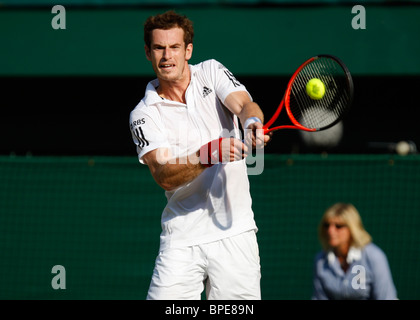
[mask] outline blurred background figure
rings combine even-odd
[[[322,131],[314,132],[309,132],[301,130],[300,129],[299,133],[304,144],[310,151],[317,152],[327,152],[332,149],[338,146],[342,140],[343,136],[344,129],[342,120],[332,127]]]
[[[372,242],[372,237],[365,229],[359,213],[354,205],[345,203],[336,203],[326,210],[320,222],[318,229],[319,239],[323,250],[316,255],[314,265],[312,300],[336,300],[341,299],[364,300],[368,299],[375,300],[397,300],[397,294],[387,257],[383,251]]]

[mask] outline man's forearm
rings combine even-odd
[[[157,166],[153,175],[156,181],[161,187],[167,191],[170,191],[193,180],[204,171],[206,167],[201,164],[198,157],[198,153],[196,153],[185,157],[172,159],[165,164]]]
[[[250,101],[245,104],[238,115],[239,118],[241,122],[242,126],[244,126],[245,122],[248,118],[255,117],[259,118],[263,124],[264,122],[264,116],[262,111],[258,104],[254,102]]]

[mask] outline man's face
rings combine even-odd
[[[184,75],[187,74],[185,68],[187,65],[187,61],[191,58],[192,52],[192,44],[188,44],[185,48],[184,37],[184,33],[183,29],[177,27],[168,30],[156,29],[152,31],[152,39],[150,47],[145,46],[146,57],[152,64],[152,66],[159,80],[170,81],[175,81],[182,80]]]

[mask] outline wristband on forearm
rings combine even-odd
[[[262,123],[262,121],[257,117],[251,117],[247,119],[244,124],[244,129],[246,129],[253,123],[257,122]]]
[[[220,138],[213,140],[208,143],[203,145],[200,149],[199,154],[201,164],[206,167],[210,167],[217,163],[222,162],[222,158],[221,145],[223,138]]]

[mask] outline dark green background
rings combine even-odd
[[[147,168],[138,163],[128,127],[128,114],[143,96],[145,85],[155,76],[143,53],[142,24],[147,16],[172,8],[168,5],[146,6],[135,0],[128,6],[102,1],[52,2],[3,1],[0,10],[0,168],[0,299],[145,299],[158,247],[161,212],[165,204],[164,192],[154,182]],[[353,3],[344,1],[308,1],[303,5],[272,1],[208,1],[200,2],[179,1],[172,6],[194,20],[196,34],[192,64],[211,57],[220,60],[244,83],[269,117],[277,105],[290,75],[303,60],[318,53],[336,54],[347,63],[355,81],[355,102],[345,122],[343,148],[322,153],[305,153],[296,132],[285,131],[277,134],[266,151],[265,169],[262,175],[250,177],[261,252],[263,299],[310,299],[312,260],[319,247],[316,232],[317,223],[326,207],[337,201],[352,201],[359,209],[372,238],[387,253],[400,299],[420,299],[420,269],[418,232],[420,225],[420,165],[418,153],[402,158],[386,148],[375,150],[367,148],[369,142],[420,141],[416,108],[417,94],[420,83],[420,7],[415,0],[400,6],[381,1],[360,1],[366,8],[367,30],[353,30],[351,26]],[[67,30],[53,30],[51,7],[56,4],[66,5]],[[67,290],[52,290],[53,265],[63,265],[66,269]]]
[[[159,245],[160,215],[166,202],[163,191],[155,183],[146,166],[140,165],[134,157],[3,157],[0,161],[0,299],[145,299]],[[367,229],[388,257],[400,299],[420,299],[420,261],[417,254],[420,243],[418,233],[420,226],[420,159],[416,155],[404,157],[387,155],[266,155],[264,172],[260,175],[250,177],[253,206],[258,227],[262,273],[262,299],[310,299],[311,293],[312,261],[320,247],[317,237],[317,224],[327,206],[337,201],[353,202],[360,211]],[[53,290],[51,281],[55,275],[50,272],[54,265],[63,265],[66,270],[66,290]]]
[[[2,111],[0,118],[0,154],[65,155],[132,155],[134,150],[127,124],[129,113],[142,98],[146,84],[154,77],[152,69],[144,54],[142,25],[147,16],[173,8],[193,19],[196,34],[191,64],[210,58],[220,59],[246,87],[263,109],[267,118],[274,113],[292,72],[308,57],[321,53],[335,54],[347,64],[354,80],[355,97],[352,109],[344,121],[344,139],[336,149],[328,152],[353,153],[372,153],[389,152],[388,148],[374,149],[369,147],[371,142],[395,143],[401,140],[411,140],[418,145],[420,140],[416,110],[417,92],[420,85],[420,6],[418,1],[405,2],[401,5],[380,1],[361,1],[366,10],[366,30],[354,30],[351,25],[354,3],[346,1],[302,1],[300,5],[289,1],[171,1],[163,0],[159,6],[137,0],[120,2],[118,6],[112,1],[80,1],[55,2],[66,7],[66,30],[55,30],[50,26],[53,18],[51,1],[34,1],[30,7],[25,1],[6,1],[0,8],[0,104]],[[310,152],[297,132],[284,131],[267,152]]]
[[[232,6],[222,7],[216,6],[204,7],[200,6],[178,7],[179,12],[186,14],[194,21],[196,33],[192,64],[210,58],[220,59],[236,75],[289,75],[306,59],[313,55],[327,53],[336,55],[345,61],[354,75],[407,75],[420,74],[420,42],[418,38],[420,30],[420,6],[384,6],[366,5],[366,30],[354,30],[350,24],[354,16],[351,11],[353,5],[348,4],[341,6],[282,6],[266,7]],[[153,71],[144,56],[142,36],[142,24],[149,15],[158,13],[165,9],[145,7],[138,8],[90,9],[69,6],[66,11],[66,30],[54,30],[51,26],[51,20],[56,15],[51,13],[51,6],[34,9],[0,9],[0,72],[0,76],[21,75],[43,76],[84,75],[119,75],[152,76]]]

